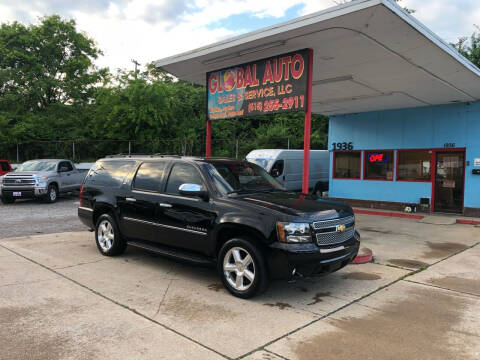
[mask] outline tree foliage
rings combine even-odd
[[[96,91],[96,86],[105,74],[105,70],[98,71],[92,63],[101,53],[92,39],[77,31],[74,20],[63,20],[57,15],[42,18],[39,24],[26,26],[17,22],[0,25],[0,121],[2,125],[2,132],[9,140],[22,141],[30,139],[52,139],[67,135],[74,137],[84,133],[78,122]]]
[[[92,157],[123,150],[108,143],[94,142],[111,139],[118,140],[133,140],[145,146],[136,146],[135,151],[144,152],[179,152],[190,146],[188,153],[199,154],[204,153],[206,94],[205,87],[179,81],[153,64],[147,64],[145,72],[119,71],[114,74],[105,69],[95,69],[94,62],[101,54],[94,41],[77,30],[74,20],[63,20],[57,15],[41,18],[38,25],[24,25],[17,22],[0,25],[0,144],[0,151],[15,144],[30,142],[29,148],[34,152],[32,141],[65,139],[90,142],[89,153]],[[213,122],[213,150],[216,155],[231,156],[236,152],[235,145],[238,140],[240,157],[256,147],[286,147],[289,142],[292,148],[303,146],[303,114],[278,114],[242,119]],[[314,116],[312,129],[312,148],[322,148],[326,147],[327,117]],[[169,139],[181,139],[183,148],[178,146],[178,140],[173,146]]]
[[[476,26],[477,30],[469,37],[463,37],[459,39],[457,43],[453,45],[461,54],[471,61],[475,65],[480,68],[480,27]]]

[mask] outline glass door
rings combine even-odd
[[[465,152],[437,152],[436,157],[435,195],[435,212],[462,213],[463,209],[464,185],[465,157]]]

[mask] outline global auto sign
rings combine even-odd
[[[224,119],[280,112],[305,111],[307,96],[308,58],[308,50],[305,49],[228,68],[207,73],[207,94],[208,104],[207,114],[208,120]]]

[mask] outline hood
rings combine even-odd
[[[299,193],[287,192],[276,192],[272,193],[260,193],[237,196],[233,199],[243,202],[245,202],[266,208],[276,211],[288,216],[293,216],[308,219],[325,219],[341,217],[353,215],[353,211],[351,207],[340,202],[321,199],[314,195],[303,195]]]
[[[53,176],[53,174],[58,174],[54,171],[14,171],[4,175],[7,176],[30,176],[34,175],[39,176]]]

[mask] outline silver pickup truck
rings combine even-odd
[[[6,204],[13,203],[16,199],[33,198],[40,198],[50,203],[55,202],[60,194],[79,190],[86,173],[77,169],[71,161],[62,159],[42,159],[28,161],[20,165],[12,172],[0,178],[0,187],[1,201]]]

